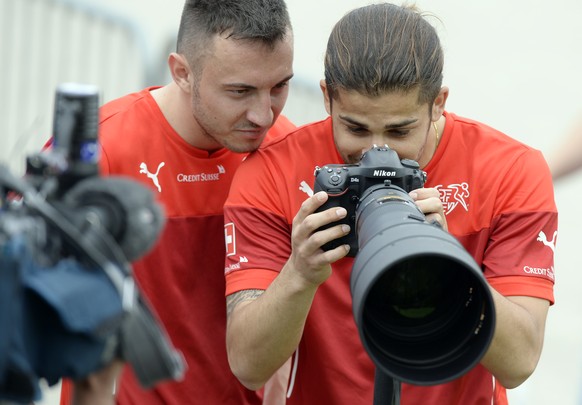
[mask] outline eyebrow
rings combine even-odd
[[[385,129],[394,129],[403,127],[417,122],[419,120],[415,118],[410,118],[412,119],[407,119],[399,122],[386,125],[385,124]],[[339,115],[339,118],[351,124],[365,128],[369,127],[368,126],[353,119],[344,115]]]
[[[258,87],[243,83],[226,83],[222,86],[227,87],[233,87],[245,89],[250,90],[254,90]],[[292,74],[287,77],[276,84],[275,86],[279,85],[286,82],[290,81],[294,75]]]

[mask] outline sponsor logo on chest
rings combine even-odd
[[[220,181],[222,176],[227,173],[223,165],[216,165],[216,171],[211,172],[193,173],[181,173],[177,175],[176,180],[180,183],[214,182],[216,181]],[[160,162],[157,166],[155,171],[151,170],[145,162],[141,162],[139,166],[139,174],[144,175],[151,180],[153,184],[160,193],[162,192],[162,183],[160,179],[160,173],[166,164],[165,162]]]
[[[204,173],[186,174],[178,174],[177,178],[178,182],[182,183],[186,183],[207,182],[218,181],[221,179],[221,175],[225,174],[226,172],[225,168],[221,165],[217,165],[217,171],[215,172]]]

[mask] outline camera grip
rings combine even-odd
[[[355,232],[355,211],[356,205],[352,203],[344,204],[344,200],[353,201],[347,194],[347,189],[343,189],[341,193],[337,194],[328,191],[328,200],[315,211],[318,212],[322,212],[332,208],[344,207],[347,211],[347,215],[341,219],[320,227],[319,230],[323,230],[341,224],[346,224],[350,226],[350,232],[344,236],[333,240],[321,246],[324,251],[330,250],[345,244],[350,244],[350,251],[347,256],[354,256],[358,249],[357,240]]]
[[[353,257],[357,253],[358,245],[355,229],[355,221],[356,209],[358,198],[353,189],[349,187],[348,176],[349,172],[347,166],[343,165],[328,165],[323,167],[316,167],[315,173],[314,192],[325,191],[329,197],[327,201],[315,211],[322,212],[331,208],[344,207],[347,211],[347,215],[342,219],[323,226],[319,230],[325,229],[342,224],[346,224],[350,226],[350,231],[347,235],[333,240],[323,245],[322,249],[326,251],[345,244],[350,244],[350,251],[347,256]]]

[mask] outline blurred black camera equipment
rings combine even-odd
[[[99,97],[97,87],[66,82],[57,88],[55,99],[52,147],[40,153],[28,156],[25,178],[16,177],[5,167],[0,167],[0,399],[27,404],[40,397],[39,380],[44,378],[50,386],[63,377],[78,379],[98,370],[117,358],[129,363],[143,387],[147,388],[163,380],[182,378],[185,367],[182,355],[172,345],[157,317],[135,284],[130,263],[147,253],[155,244],[165,224],[163,209],[155,200],[151,191],[138,183],[127,178],[111,176],[99,177],[98,112]]]
[[[408,193],[424,186],[426,176],[416,161],[405,159],[400,160],[396,152],[388,147],[374,147],[365,153],[358,164],[331,164],[316,168],[314,192],[325,190],[330,198],[318,211],[336,207],[345,207],[349,213],[343,221],[351,226],[351,233],[324,246],[324,251],[347,243],[351,246],[350,255],[355,256],[351,276],[351,290],[354,316],[363,345],[379,371],[397,381],[418,385],[433,385],[447,382],[461,376],[478,363],[488,348],[494,332],[495,320],[493,300],[482,271],[472,257],[457,240],[437,223],[429,223]]]

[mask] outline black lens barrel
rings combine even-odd
[[[356,225],[359,249],[352,268],[351,285],[354,315],[363,345],[379,370],[399,381],[417,385],[431,385],[445,383],[461,376],[477,364],[486,352],[493,335],[495,323],[493,298],[481,270],[473,258],[453,236],[435,224],[428,223],[413,201],[404,190],[394,186],[384,186],[365,192],[356,213]]]

